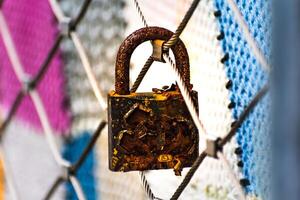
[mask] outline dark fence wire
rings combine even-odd
[[[57,178],[53,184],[49,189],[44,199],[47,200],[51,198],[51,197],[55,192],[58,187],[63,183],[67,181],[69,181],[69,176],[72,175],[76,175],[76,174],[78,170],[81,166],[92,149],[96,143],[97,140],[101,134],[102,130],[105,128],[106,124],[105,120],[104,122],[103,120],[99,125],[95,132],[94,132],[92,137],[81,154],[77,161],[68,168],[65,176],[63,175]]]
[[[61,32],[58,35],[54,43],[41,66],[38,71],[36,75],[32,78],[22,83],[22,87],[17,93],[16,97],[13,102],[12,106],[11,106],[5,119],[0,126],[0,137],[2,138],[3,134],[4,134],[7,127],[18,109],[24,98],[27,95],[36,88],[42,79],[50,65],[49,65],[61,43],[61,41],[67,36]],[[75,164],[70,166],[67,170],[68,180],[70,181],[70,176],[75,176],[78,169],[81,165],[96,142],[97,138],[99,137],[102,130],[105,126],[107,122],[101,122],[98,128],[94,134],[85,150],[83,152],[79,159]],[[74,31],[81,20],[84,16],[91,1],[92,0],[86,0],[83,4],[80,10],[78,15],[75,17],[73,21],[71,20],[67,27],[69,31],[70,30]],[[46,199],[50,198],[53,193],[55,192],[57,187],[66,179],[62,176],[55,181],[54,185],[50,188],[46,195]],[[1,6],[3,1],[1,1],[0,4]],[[77,181],[77,178],[72,180]],[[75,190],[75,185],[72,184]]]
[[[58,35],[54,43],[41,66],[36,75],[28,81],[23,83],[23,87],[19,91],[4,121],[0,126],[0,137],[2,138],[7,126],[8,126],[24,98],[29,92],[35,89],[40,82],[47,71],[50,63],[60,45],[62,40],[68,36],[71,31],[75,31],[79,23],[86,13],[91,2],[91,0],[86,0],[82,5],[77,16],[67,24],[68,34],[65,34],[61,31]],[[76,176],[76,172],[80,167],[95,144],[106,124],[106,122],[102,121],[97,128],[88,144],[76,162],[66,169],[67,173],[57,178],[45,195],[45,199],[50,199],[60,185],[65,182],[70,180],[70,176]],[[219,140],[219,151],[233,137],[240,126],[260,100],[268,92],[268,86],[265,86],[254,98],[246,108],[228,134],[223,139]],[[187,174],[182,182],[174,193],[171,199],[178,199],[182,192],[187,186],[200,165],[207,155],[207,154],[204,150],[199,156]],[[175,44],[195,10],[200,0],[194,0],[186,14],[182,22],[173,36],[166,44],[165,48],[169,48]],[[133,90],[137,89],[139,84],[148,70],[152,62],[149,62],[145,65],[147,69],[142,69],[142,75],[136,81],[137,83]],[[145,177],[143,185],[147,189],[147,193],[151,192],[150,199],[161,199],[154,196],[148,183]],[[139,11],[139,15],[142,17],[144,24],[147,24],[136,0],[135,2],[136,6]],[[4,1],[0,0],[0,9],[3,2]]]
[[[169,48],[176,44],[181,34],[184,30],[196,9],[200,1],[201,0],[194,0],[187,11],[178,27],[172,37],[167,41],[163,43],[164,55],[175,72],[178,83],[182,82],[182,85],[179,84],[180,90],[183,96],[185,101],[188,108],[190,107],[193,109],[189,109],[190,114],[196,113],[195,107],[192,101],[186,101],[192,98],[189,90],[186,84],[182,80],[181,76],[169,55],[166,52]],[[218,146],[215,149],[216,151],[222,151],[223,146],[230,141],[244,121],[248,116],[250,112],[257,104],[263,96],[267,93],[268,89],[268,84],[259,92],[245,109],[228,134],[222,139],[217,138],[214,144]],[[188,172],[184,179],[174,193],[171,198],[173,200],[178,199],[179,197],[190,182],[193,176],[202,162],[208,154],[206,151],[201,152],[199,156],[194,163],[191,168]],[[151,57],[149,57],[134,83],[134,87],[131,91],[136,91],[139,85],[143,79],[150,67],[153,62]],[[134,0],[135,5],[138,13],[143,23],[147,28],[147,22],[139,5],[137,1],[138,0]],[[147,194],[150,199],[154,196],[150,188],[144,187]],[[141,173],[141,179],[148,183],[144,173]],[[198,119],[199,123],[202,129],[206,132],[199,118]],[[193,119],[196,124],[197,120]],[[217,156],[217,152],[213,153]],[[252,47],[257,49],[257,46]],[[198,130],[200,128],[197,126]],[[243,194],[243,191],[240,192]]]

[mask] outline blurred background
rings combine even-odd
[[[2,0],[0,4],[0,105],[0,199],[87,199],[148,199],[138,172],[116,173],[108,170],[108,142],[107,127],[104,128],[92,149],[84,158],[83,162],[75,173],[67,176],[66,166],[77,162],[87,144],[94,139],[94,133],[101,121],[108,119],[105,108],[107,93],[114,89],[115,59],[119,46],[128,35],[144,26],[135,0],[59,0],[40,1],[28,0]],[[204,160],[179,199],[236,200],[300,199],[299,167],[299,105],[299,43],[300,29],[299,2],[295,0],[201,0],[180,37],[188,50],[190,61],[191,82],[194,90],[198,91],[199,117],[209,134],[219,137],[225,136],[257,93],[268,84],[270,89],[245,119],[233,138],[224,146],[223,153],[229,164],[228,166],[216,159],[208,157]],[[193,2],[192,0],[163,0],[158,2],[145,0],[137,2],[148,26],[157,26],[166,28],[174,32]],[[146,177],[153,194],[161,199],[169,199],[187,174],[188,169],[184,169],[181,177],[174,176],[172,170],[147,171]],[[167,63],[154,62],[141,84],[137,92],[146,91],[175,83],[175,76]],[[152,51],[151,42],[145,42],[136,49],[131,57],[130,80],[132,85]],[[232,175],[238,180],[240,188],[232,181]],[[240,197],[240,189],[245,196]]]

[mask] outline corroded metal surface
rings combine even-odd
[[[126,38],[120,47],[117,57],[116,66],[115,91],[111,91],[108,95],[108,106],[109,160],[109,168],[113,171],[124,171],[160,169],[168,169],[173,168],[176,175],[181,175],[181,172],[184,167],[191,167],[198,156],[198,144],[199,142],[198,131],[192,119],[177,85],[172,84],[172,87],[164,86],[162,90],[154,88],[151,93],[129,93],[129,67],[131,55],[138,45],[148,40],[167,40],[172,36],[172,32],[162,28],[156,27],[147,27],[136,31]],[[192,90],[192,86],[190,83],[189,60],[187,51],[182,41],[180,39],[172,48],[177,66],[186,84],[189,88],[191,92],[193,100],[198,110],[197,97],[197,92]]]
[[[129,71],[130,59],[133,52],[137,46],[146,41],[153,40],[162,40],[167,41],[174,33],[164,28],[158,27],[145,27],[147,28],[142,28],[136,31],[131,34],[124,40],[119,49],[116,60],[115,75],[115,91],[119,94],[129,94]],[[189,85],[190,80],[189,63],[189,59],[187,51],[183,42],[179,39],[177,43],[171,48],[175,58],[176,64],[186,84]]]
[[[176,175],[180,175],[183,167],[191,167],[198,155],[198,131],[192,120],[181,94],[177,90],[172,91],[156,90],[154,93],[135,93],[128,95],[122,95],[116,94],[113,90],[109,95],[109,108],[108,112],[109,120],[109,166],[112,171],[123,171],[161,169],[168,169],[173,168]],[[193,91],[192,94],[194,102],[197,103],[197,92]]]

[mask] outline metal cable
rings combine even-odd
[[[79,12],[73,21],[72,27],[70,27],[73,32],[77,26],[83,18],[85,15],[89,7],[91,2],[93,1],[91,0],[85,0],[80,8],[80,11]]]
[[[57,0],[49,0],[50,5],[53,12],[59,22],[63,21],[66,17],[61,9],[59,3],[58,5]]]
[[[179,87],[181,93],[189,111],[194,122],[199,131],[199,133],[203,138],[202,140],[203,142],[206,137],[207,132],[203,124],[200,120],[195,106],[192,100],[189,89],[188,88],[183,80],[179,71],[172,59],[166,54],[163,54],[164,59],[170,64],[172,71],[173,71],[176,78],[176,81]]]
[[[140,84],[142,80],[146,74],[151,65],[154,61],[152,57],[150,56],[146,62],[144,66],[138,76],[137,79],[132,87],[131,92],[135,92]],[[149,182],[147,181],[147,177],[145,176],[145,172],[141,172],[140,175],[140,176],[144,190],[145,191],[148,198],[148,199],[152,200],[155,197],[151,189]],[[134,3],[138,13],[145,27],[148,27],[146,20],[142,12],[138,2],[137,0],[134,0]]]
[[[85,51],[81,41],[77,33],[74,28],[70,30],[69,29],[70,33],[69,34],[72,40],[77,51],[86,73],[89,81],[92,87],[94,93],[102,109],[105,110],[107,109],[107,106],[105,98],[103,94],[103,91],[101,90],[94,73],[87,55]],[[67,18],[62,11],[57,1],[55,0],[49,0],[52,9],[59,22],[63,22],[63,20]],[[87,10],[88,6],[89,6],[91,1],[89,0],[83,4],[84,8],[80,10],[79,15],[75,18],[74,23],[76,26],[79,22],[83,17]],[[71,28],[70,25],[69,28]]]
[[[229,162],[226,158],[222,152],[218,151],[217,153],[217,157],[222,161],[229,174],[230,180],[231,178],[233,185],[234,183],[234,188],[237,188],[238,189],[239,199],[242,200],[246,200],[246,196],[244,192],[242,187],[241,186],[239,181],[235,175],[233,171],[233,169],[231,169]]]
[[[70,163],[62,158],[59,152],[53,137],[53,132],[50,125],[43,103],[38,93],[34,90],[36,86],[40,81],[47,70],[51,61],[63,38],[63,35],[60,33],[55,41],[53,46],[47,56],[35,77],[31,81],[25,74],[17,53],[4,17],[0,10],[0,24],[2,36],[4,39],[6,48],[14,70],[16,74],[19,81],[23,83],[23,87],[18,93],[17,97],[16,97],[5,121],[1,124],[0,131],[4,131],[23,99],[27,91],[31,97],[36,108],[37,112],[42,124],[46,137],[48,144],[55,159],[61,166],[69,167]],[[80,166],[90,150],[95,143],[100,133],[95,135],[79,159],[72,168],[74,173]],[[90,2],[91,1],[86,0],[81,8],[79,13],[68,29],[74,30],[86,11]],[[84,200],[85,198],[80,185],[77,179],[72,174],[69,178],[69,180],[73,186],[78,198]],[[63,20],[66,18],[61,11],[59,5],[54,1],[50,1],[51,6],[56,14],[58,20]],[[56,189],[59,184],[63,182],[63,178],[61,176],[54,184],[54,186],[50,188],[50,190],[46,196],[48,199]],[[97,129],[99,133],[104,127],[106,123],[102,123],[100,126],[101,128]]]
[[[188,88],[185,84],[176,66],[171,58],[168,54],[164,54],[163,56],[166,61],[171,65],[172,69],[175,74],[178,86],[179,86],[180,90],[186,104],[194,122],[199,131],[200,136],[201,134],[204,139],[207,132],[203,124],[200,120],[195,106],[192,100],[191,95]],[[168,49],[174,45],[175,45],[179,38],[179,37],[186,26],[198,5],[200,1],[201,0],[194,0],[191,5],[177,29],[170,39],[166,42],[164,43],[163,47],[164,51],[168,51]],[[203,141],[205,140],[200,140]]]
[[[92,149],[95,145],[97,140],[101,134],[102,130],[104,129],[107,124],[106,121],[102,121],[97,128],[95,132],[92,136],[92,137],[87,145],[84,149],[78,160],[70,167],[70,171],[76,173],[77,169],[78,170],[85,160],[87,156],[91,151]]]
[[[50,65],[50,63],[58,49],[60,44],[63,39],[63,35],[61,34],[60,34],[56,37],[55,41],[49,51],[46,58],[39,69],[37,73],[33,78],[33,79],[28,81],[31,81],[27,84],[29,84],[29,89],[34,88],[36,88],[36,86],[41,80],[47,71]]]
[[[143,171],[139,172],[140,174],[141,181],[145,191],[147,195],[148,199],[153,200],[155,199],[155,197],[148,182],[146,178],[145,173],[146,172]]]
[[[61,166],[65,167],[69,167],[70,165],[69,161],[65,160],[61,155],[58,147],[55,141],[55,140],[52,128],[49,122],[49,120],[47,114],[45,110],[45,107],[38,92],[34,90],[29,92],[29,94],[34,104],[41,123],[46,137],[46,140],[55,159],[57,163]]]
[[[164,59],[171,65],[172,69],[172,70],[175,74],[177,82],[183,97],[191,114],[192,118],[198,129],[198,130],[202,130],[201,134],[202,133],[206,134],[207,132],[203,124],[199,119],[197,111],[195,106],[193,102],[188,88],[185,84],[176,66],[170,56],[166,54],[163,54]],[[171,44],[171,42],[165,47],[168,47],[167,50],[174,44],[175,39],[171,39],[177,37],[176,42],[177,40],[184,29],[195,10],[200,0],[194,0],[190,7],[179,26],[169,41],[173,41]],[[149,57],[148,59],[142,70],[139,75],[138,79],[137,84],[141,82],[142,80],[141,76],[142,77],[144,77],[146,73],[149,68],[148,64],[151,63],[151,59]],[[134,0],[138,12],[142,12],[137,1],[138,0]],[[167,42],[163,44],[167,44],[169,42]],[[143,14],[140,15],[143,16]]]
[[[174,193],[171,198],[171,200],[175,200],[178,199],[181,194],[186,187],[190,182],[193,176],[207,155],[205,152],[206,151],[203,151],[196,160],[193,164],[191,168],[188,172],[184,178],[184,179]]]
[[[14,68],[15,73],[18,79],[19,80],[23,81],[25,77],[25,75],[23,71],[22,65],[19,58],[13,41],[11,35],[9,28],[6,22],[5,16],[3,14],[2,10],[0,10],[0,30],[3,40],[4,45],[7,50],[9,58],[11,63]]]
[[[269,89],[269,85],[267,84],[259,91],[257,93],[250,103],[248,105],[244,110],[238,119],[234,124],[234,125],[225,137],[219,142],[219,146],[224,146],[225,144],[231,140],[231,139],[235,134],[247,117],[253,109],[266,94]]]
[[[2,136],[7,126],[10,122],[13,116],[17,110],[26,94],[27,90],[36,88],[36,85],[38,85],[44,75],[49,67],[50,62],[55,54],[57,50],[62,39],[62,35],[58,35],[58,37],[57,37],[46,58],[39,69],[37,73],[34,77],[33,79],[29,80],[28,85],[24,87],[19,90],[7,115],[3,123],[1,124],[0,129],[0,139]]]
[[[189,9],[186,13],[182,21],[175,32],[169,40],[163,44],[163,50],[166,51],[174,45],[175,45],[179,38],[179,37],[189,21],[194,12],[197,7],[200,0],[194,0]],[[149,57],[141,71],[132,87],[131,92],[135,92],[143,79],[148,70],[154,61],[152,57]],[[148,27],[147,23],[139,5],[137,1],[138,0],[134,0],[134,3],[138,13],[145,27]]]
[[[237,22],[244,34],[246,40],[252,50],[254,55],[263,68],[264,69],[268,72],[272,69],[271,68],[267,61],[267,60],[265,56],[260,49],[257,44],[249,29],[249,28],[240,11],[234,0],[227,0],[228,3],[233,12]]]
[[[59,34],[56,41],[50,51],[47,55],[47,57],[43,63],[34,79],[30,80],[32,82],[27,82],[19,91],[11,107],[5,120],[0,127],[0,136],[2,137],[6,128],[10,122],[13,116],[16,112],[29,89],[34,89],[35,87],[40,81],[47,70],[49,64],[55,53],[62,38]],[[1,23],[0,28],[1,34],[4,39],[5,43],[4,43],[8,53],[11,62],[13,66],[19,81],[24,81],[23,78],[27,78],[23,71],[22,66],[18,57],[18,55],[15,49],[14,44],[11,38],[9,30],[6,24],[6,21],[1,11],[0,10],[1,19]],[[53,154],[56,159],[56,161],[65,165],[66,163],[58,154],[58,150],[55,150],[56,145],[54,144],[51,149]],[[9,181],[8,180],[8,185],[13,194],[13,198],[17,199],[16,186]],[[47,121],[46,123],[41,122],[44,124],[43,128],[45,129],[47,125]],[[47,139],[48,144],[54,141]],[[46,132],[52,134],[51,130],[45,131]],[[7,172],[9,171],[8,167],[4,170]],[[9,176],[9,173],[6,175]],[[50,137],[51,139],[51,134]]]
[[[172,60],[168,55],[163,55],[168,57],[164,58],[169,61],[171,63],[173,63],[172,68],[174,68],[174,72],[178,75],[177,77],[177,81],[181,82],[181,87],[180,85],[181,94],[184,90],[184,92],[183,96],[185,97],[184,100],[189,102],[188,105],[189,111],[193,110],[193,116],[192,116],[194,121],[199,122],[196,125],[198,129],[202,127],[202,128],[205,134],[206,132],[204,128],[198,117],[198,115],[187,88],[182,80],[181,76],[177,69]],[[195,0],[191,6],[188,12],[185,16],[182,23],[181,24],[181,28],[178,28],[176,32],[177,32],[177,37],[180,37],[179,36],[185,27],[190,18],[193,13],[199,2],[199,1]],[[153,199],[153,193],[144,173],[140,173],[143,186],[149,199]],[[153,61],[152,62],[150,58],[149,57],[138,77],[138,80],[135,81],[134,85],[139,85],[149,68]],[[147,24],[143,14],[137,1],[138,0],[134,0],[135,5],[138,12],[140,16],[146,27],[147,27]],[[133,91],[137,90],[137,86],[133,87]],[[176,41],[173,38],[172,41]],[[199,141],[203,141],[205,140],[201,140]],[[188,95],[185,94],[187,93]]]
[[[9,124],[12,119],[12,118],[16,112],[22,101],[25,96],[24,92],[22,91],[24,90],[20,90],[16,96],[16,98],[15,98],[11,107],[9,110],[9,111],[5,119],[1,124],[0,129],[0,140],[1,140],[5,130]]]
[[[231,140],[231,139],[235,134],[240,126],[245,120],[249,115],[250,113],[261,99],[264,97],[268,90],[268,86],[267,85],[262,88],[251,101],[240,116],[237,121],[235,125],[221,141],[220,139],[220,143],[218,143],[219,148],[217,149],[222,149],[222,148],[225,144]],[[189,171],[184,179],[173,195],[171,199],[178,199],[179,197],[190,181],[195,172],[199,167],[202,161],[201,162],[199,161],[200,157],[201,156],[207,156],[205,152],[202,152],[191,168]],[[196,162],[200,162],[198,166]],[[205,154],[206,155],[201,155],[203,154]]]
[[[70,34],[73,42],[80,57],[84,68],[88,78],[93,90],[95,95],[103,110],[106,110],[107,108],[107,104],[104,96],[102,90],[101,90],[95,75],[93,72],[90,62],[85,51],[81,41],[77,33],[72,31]]]
[[[138,1],[136,0],[134,0],[134,3],[138,13],[145,27],[148,27],[148,25],[144,16],[139,5]]]
[[[60,185],[65,181],[63,177],[61,177],[61,176],[57,178],[49,189],[44,199],[45,200],[49,200],[55,192]]]
[[[164,59],[171,65],[172,69],[176,76],[178,86],[179,86],[180,90],[189,110],[194,122],[199,130],[203,131],[202,135],[205,138],[206,131],[203,125],[199,119],[197,112],[193,103],[188,89],[185,85],[177,68],[172,60],[168,55],[164,54]],[[197,6],[199,1],[195,0],[186,14],[183,20],[173,36],[172,35],[171,39],[164,44],[164,50],[168,50],[172,45],[176,44],[177,40],[179,39],[179,35],[181,34]],[[181,184],[177,189],[171,199],[178,199],[181,194],[190,181],[192,177],[198,168],[202,161],[206,156],[206,152],[203,152],[196,161],[193,166],[189,171],[183,182]],[[237,129],[230,132],[225,139],[226,140],[221,140],[221,143],[225,142],[222,146],[226,143],[225,141],[231,138],[235,133]],[[248,114],[247,109],[245,115],[241,115],[241,123]],[[248,110],[250,110],[254,107],[252,102],[251,102]],[[137,8],[140,13],[141,11],[137,3]],[[262,97],[258,93],[258,98]],[[203,138],[201,141],[206,142]],[[140,79],[138,83],[142,82]],[[146,74],[142,74],[143,77]],[[257,100],[254,98],[254,102]],[[232,178],[235,179],[234,175]],[[202,143],[205,145],[207,144]],[[147,65],[146,68],[147,70]],[[147,192],[147,187],[146,190]]]
[[[70,175],[69,178],[69,180],[71,184],[72,185],[78,199],[80,200],[84,200],[86,199],[84,193],[80,184],[76,177],[72,175]]]
[[[92,136],[88,143],[80,155],[80,156],[77,161],[72,164],[71,166],[66,169],[65,176],[61,175],[63,176],[58,177],[54,183],[52,185],[46,195],[45,199],[50,199],[60,184],[64,183],[62,182],[70,181],[70,178],[68,181],[67,177],[74,176],[75,176],[77,172],[83,163],[86,159],[88,155],[91,151],[93,147],[94,147],[97,140],[101,134],[102,130],[106,127],[107,124],[106,121],[101,121]]]
[[[186,13],[183,19],[178,27],[175,32],[169,40],[163,44],[163,50],[166,51],[174,45],[175,45],[179,38],[179,37],[185,28],[190,19],[198,5],[198,3],[201,1],[199,0],[194,0],[191,5],[187,12]]]
[[[130,90],[131,93],[137,92],[136,91],[141,83],[144,77],[148,71],[151,65],[153,64],[154,60],[152,56],[150,56],[143,67],[139,74]]]
[[[68,162],[62,158],[59,152],[57,144],[55,142],[53,132],[51,127],[43,104],[38,93],[32,89],[29,93],[32,99],[41,122],[43,129],[45,133],[46,139],[50,147],[50,149],[57,163],[63,166],[68,166]],[[28,78],[23,70],[23,67],[21,63],[18,55],[13,41],[11,37],[11,34],[7,25],[6,20],[1,10],[0,11],[0,29],[2,37],[3,37],[4,45],[8,54],[8,56],[12,64],[13,69],[17,77],[21,84],[24,84],[24,82]],[[25,87],[26,89],[26,84]]]
[[[106,110],[107,106],[95,77],[88,59],[81,42],[75,30],[76,26],[83,17],[91,1],[92,0],[86,0],[83,4],[77,17],[71,24],[70,29],[70,35],[78,52],[95,94],[103,109]],[[61,157],[60,154],[55,156],[55,148],[57,151],[57,147],[54,142],[51,128],[42,102],[37,92],[31,90],[30,94],[37,109],[43,128],[49,131],[45,131],[48,143],[54,153],[54,157]],[[188,89],[185,86],[177,69],[170,57],[164,54],[171,65],[177,77],[177,82],[182,82],[179,86],[185,101],[187,102],[189,110],[195,123],[198,128],[202,126],[203,132],[206,133],[206,132],[197,115],[197,112],[193,113],[195,110],[195,106],[193,109],[193,103],[190,98]],[[176,43],[179,37],[192,15],[200,0],[195,0],[186,14],[183,20],[173,36],[166,44],[167,49]],[[47,69],[52,56],[53,56],[57,49],[63,36],[59,35],[58,41],[56,41],[52,53],[50,52],[41,69],[35,78],[26,85],[29,89],[33,89],[40,80]],[[175,193],[178,192],[178,198],[191,179],[193,175],[207,154],[204,151],[198,158],[190,170],[179,188],[177,189],[172,198],[176,199]],[[20,90],[4,123],[1,124],[0,131],[3,131],[16,111],[25,94],[22,89]],[[20,81],[24,81],[27,78],[18,59],[16,52],[11,53],[12,62],[16,73]],[[94,145],[97,138],[99,137],[100,133],[94,135],[88,146],[85,149],[77,163],[73,165],[75,169],[78,169],[89,151]],[[75,176],[71,175],[69,179],[74,188],[79,199],[85,199],[81,186]],[[50,0],[51,7],[60,22],[66,18],[58,5],[57,1]],[[133,89],[135,92],[149,68],[152,63],[147,68],[146,64],[151,62],[149,58],[143,68],[134,84]],[[265,93],[259,96],[256,103],[250,102],[249,106],[245,109],[245,116],[241,115],[240,125],[250,112],[251,109],[256,105],[258,101]],[[223,146],[235,133],[239,127],[237,122],[234,132],[232,129],[227,136],[221,141],[220,145]],[[150,199],[159,199],[154,196],[143,172],[141,172],[141,178],[144,178],[143,184],[146,189],[148,186],[147,195],[150,191],[153,197]],[[145,26],[148,26],[139,6],[137,0],[134,0],[135,4],[140,16],[142,19]],[[61,177],[54,183],[54,188],[55,188],[65,180]],[[14,44],[11,45],[12,40],[7,42],[9,43],[5,45],[10,47]],[[67,162],[62,166],[67,166],[70,164]],[[51,187],[50,193],[53,193],[56,189],[52,191]],[[4,21],[0,19],[0,23]],[[58,163],[65,162],[63,160]],[[0,28],[3,27],[1,23]],[[105,124],[101,126],[104,128]],[[199,121],[197,126],[197,120]]]

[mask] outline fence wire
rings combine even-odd
[[[78,199],[84,200],[85,197],[80,184],[75,174],[82,164],[100,136],[101,132],[106,126],[106,120],[102,120],[76,163],[70,163],[63,159],[55,142],[52,129],[42,101],[39,94],[35,89],[39,84],[49,67],[49,64],[53,58],[63,39],[69,39],[73,42],[94,93],[103,111],[107,112],[107,105],[103,93],[95,76],[88,58],[76,29],[84,15],[88,10],[91,0],[85,0],[82,5],[77,15],[73,18],[65,16],[60,6],[56,0],[49,0],[53,12],[57,19],[60,30],[55,41],[35,76],[31,77],[24,73],[22,64],[20,60],[10,33],[5,17],[2,12],[1,7],[2,1],[0,1],[0,31],[14,71],[22,86],[15,98],[12,105],[7,114],[6,118],[0,126],[0,137],[2,138],[5,131],[11,120],[20,106],[25,96],[29,95],[33,102],[39,117],[50,149],[58,165],[64,169],[65,173],[58,177],[46,193],[44,199],[50,199],[60,185],[68,181],[73,187]],[[203,160],[208,156],[214,157],[227,165],[228,170],[231,170],[226,159],[222,153],[222,147],[229,142],[248,115],[268,91],[268,85],[261,89],[246,108],[232,128],[224,138],[217,138],[211,139],[207,135],[204,125],[200,120],[193,104],[191,100],[189,91],[175,65],[171,58],[166,54],[163,55],[167,61],[175,75],[177,83],[183,96],[192,117],[198,129],[204,133],[199,141],[205,142],[204,146],[209,145],[215,145],[216,152],[210,152],[207,148],[202,150],[199,156],[181,183],[170,199],[178,199],[187,186]],[[175,33],[165,44],[164,48],[166,50],[176,43],[196,8],[200,0],[194,0]],[[246,37],[248,41],[252,44],[251,47],[264,68],[270,69],[265,58],[256,46],[252,37]],[[154,195],[146,178],[145,172],[140,172],[142,184],[149,199],[161,199]],[[10,176],[9,166],[5,166],[5,171],[6,177],[8,180],[9,188],[14,195],[14,199],[18,199],[17,189],[12,182],[16,181]],[[238,180],[233,173],[229,173],[233,183],[235,183],[235,188],[239,191],[240,199],[245,199],[245,194]],[[147,22],[139,5],[137,0],[134,0],[135,7],[144,25],[148,26]],[[142,75],[138,77],[140,83],[153,62],[150,56],[145,66],[148,68],[142,70]],[[232,4],[237,17],[240,17],[239,10]],[[246,29],[245,34],[249,32],[248,28],[242,24],[241,28]],[[139,83],[134,86],[134,90],[138,89]],[[244,21],[237,20],[241,23]],[[1,157],[4,157],[2,152]]]
[[[216,138],[211,141],[207,137],[207,132],[203,124],[199,118],[191,97],[188,87],[184,82],[180,74],[178,69],[169,55],[165,52],[163,55],[164,59],[167,61],[175,75],[178,86],[194,122],[199,131],[203,131],[202,137],[199,138],[201,142],[206,142],[207,145],[204,144],[205,148],[194,163],[193,165],[182,182],[171,197],[171,200],[178,199],[191,180],[194,174],[206,156],[220,155],[221,160],[229,170],[233,170],[227,165],[229,164],[221,152],[224,145],[229,142],[243,122],[249,114],[251,110],[255,107],[258,102],[266,93],[268,89],[268,85],[261,89],[254,98],[246,108],[239,118],[236,123],[228,134],[222,139]],[[194,0],[191,4],[184,17],[177,29],[173,35],[169,40],[164,43],[164,49],[167,50],[177,42],[181,33],[185,30],[184,29],[191,18],[200,0]],[[237,22],[242,23],[241,27],[246,29],[246,35],[248,39],[247,41],[252,43],[251,47],[256,54],[255,55],[260,57],[259,61],[260,61],[263,67],[269,69],[265,57],[260,53],[259,48],[255,45],[253,37],[249,38],[252,35],[247,35],[248,31],[248,27],[242,22],[245,22],[240,20]],[[238,182],[234,174],[230,172],[230,178],[235,185],[236,189],[237,189],[241,199],[245,199],[244,191]],[[143,78],[147,72],[153,62],[149,62],[150,58],[149,58],[144,66],[141,71],[138,77],[138,82],[141,82]],[[135,6],[140,17],[144,25],[147,27],[147,22],[139,5],[137,1],[138,0],[134,0]],[[240,16],[239,11],[233,1],[231,1],[233,10],[239,18]],[[146,193],[150,199],[155,195],[152,193],[151,188],[145,188]],[[214,149],[218,152],[211,152],[215,155],[208,155],[212,153],[207,151],[211,148],[209,148],[209,145],[217,145]],[[141,180],[147,180],[144,173],[141,173]],[[138,83],[135,85],[139,85]]]

